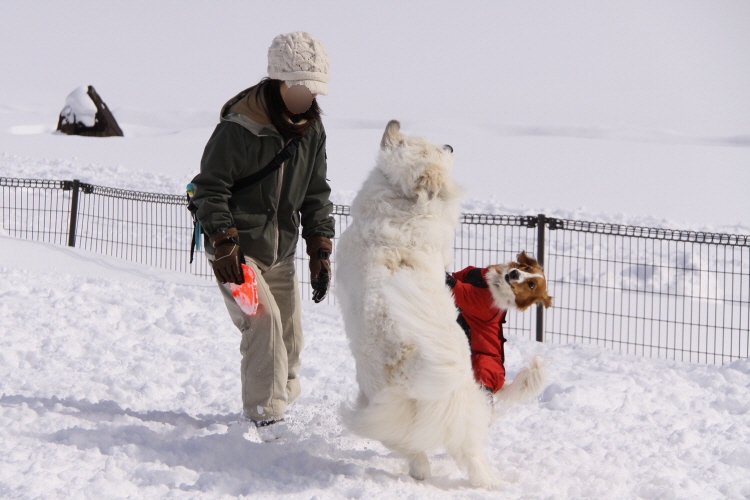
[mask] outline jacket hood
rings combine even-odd
[[[262,104],[255,101],[258,93],[259,85],[254,86],[244,90],[226,102],[221,110],[221,118],[225,118],[227,114],[234,113],[242,115],[264,126],[273,126],[271,121],[268,117]],[[265,105],[264,99],[261,93],[260,100]]]
[[[223,120],[236,122],[249,130],[256,135],[280,135],[276,128],[272,123],[265,111],[265,99],[261,92],[259,96],[259,102],[255,101],[261,84],[257,84],[244,90],[226,102],[222,108],[220,114],[220,119]],[[285,120],[291,121],[285,114],[284,116]]]
[[[260,103],[256,103],[255,97],[259,86],[257,85],[246,89],[230,99],[222,106],[220,113],[220,120],[234,122],[242,126],[257,136],[270,135],[280,135],[269,119]],[[263,100],[262,93],[259,98]]]

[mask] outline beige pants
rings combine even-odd
[[[300,353],[303,347],[303,338],[301,324],[301,302],[293,255],[269,268],[265,267],[246,257],[246,264],[256,270],[259,305],[255,316],[246,316],[232,297],[229,285],[218,283],[232,321],[242,333],[240,351],[242,355],[241,372],[243,408],[246,416],[254,420],[266,420],[282,417],[287,406],[298,397],[301,391],[298,376],[300,365]]]

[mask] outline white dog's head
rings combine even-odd
[[[388,181],[392,185],[408,198],[416,198],[418,202],[426,202],[438,197],[444,197],[455,192],[458,188],[449,176],[453,163],[453,151],[450,145],[438,146],[421,137],[406,136],[400,132],[400,123],[395,120],[391,120],[386,127],[381,143],[381,147],[379,152],[378,165]]]

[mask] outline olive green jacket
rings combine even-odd
[[[293,157],[284,163],[280,169],[268,175],[257,183],[232,195],[229,189],[236,180],[255,173],[269,163],[285,144],[283,138],[272,125],[263,125],[241,114],[229,113],[229,108],[251,91],[252,87],[242,92],[226,103],[221,111],[220,120],[206,146],[202,157],[200,173],[191,181],[195,187],[193,200],[198,209],[196,215],[204,231],[207,252],[214,254],[208,238],[215,233],[233,227],[238,229],[242,253],[268,266],[295,253],[300,224],[303,237],[322,236],[334,238],[333,206],[329,199],[330,189],[326,177],[326,135],[322,124],[319,120],[305,133]]]

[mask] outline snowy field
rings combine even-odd
[[[493,2],[467,6],[459,2],[321,2],[251,3],[225,0],[186,4],[174,0],[45,2],[0,2],[0,67],[14,70],[0,72],[0,175],[80,180],[108,186],[180,194],[198,169],[200,156],[224,102],[266,74],[268,44],[276,34],[304,28],[322,40],[331,60],[329,95],[320,97],[328,139],[329,177],[338,202],[347,202],[368,173],[387,120],[400,119],[406,133],[420,134],[455,147],[455,178],[466,187],[467,210],[528,214],[729,233],[750,233],[750,204],[746,191],[750,181],[750,4],[741,1],[711,2]],[[93,85],[115,115],[127,137],[93,140],[52,135],[67,94],[81,85]],[[228,28],[227,19],[237,19],[243,28]]]
[[[228,425],[239,416],[239,333],[233,328],[215,286],[185,275],[156,270],[75,249],[0,237],[0,326],[0,498],[228,498],[243,495],[254,498],[702,498],[747,498],[750,494],[750,361],[742,360],[720,367],[661,361],[623,355],[588,346],[539,344],[511,336],[507,352],[509,376],[518,372],[525,357],[540,352],[549,362],[549,385],[537,401],[518,406],[494,421],[488,445],[491,461],[502,481],[496,492],[474,490],[450,458],[440,451],[434,457],[434,478],[419,484],[408,476],[405,462],[376,443],[355,437],[341,427],[337,414],[339,404],[357,394],[352,365],[338,308],[305,302],[303,311],[306,339],[301,376],[303,396],[288,409],[292,434],[283,442],[263,445],[243,439]]]
[[[746,2],[449,2],[247,2],[111,1],[41,2],[0,2],[0,177],[71,179],[120,188],[179,194],[197,171],[202,150],[216,123],[222,103],[266,74],[266,49],[276,34],[302,29],[320,38],[331,58],[330,96],[320,97],[328,139],[329,174],[335,203],[348,203],[371,167],[386,122],[401,119],[404,131],[455,147],[455,176],[466,188],[464,212],[530,215],[750,235],[750,5]],[[750,499],[750,360],[707,366],[622,355],[591,346],[540,344],[511,335],[506,350],[510,379],[532,353],[547,357],[550,383],[540,398],[496,418],[488,449],[502,483],[494,492],[475,490],[441,449],[433,457],[434,478],[421,484],[409,478],[404,462],[376,443],[353,436],[341,426],[336,410],[357,392],[338,307],[304,303],[303,395],[289,410],[292,434],[282,442],[267,445],[245,440],[230,425],[240,413],[239,337],[213,284],[188,275],[154,269],[80,250],[0,236],[0,498],[379,498]],[[53,134],[67,94],[81,85],[93,85],[119,121],[126,137],[101,139]]]

